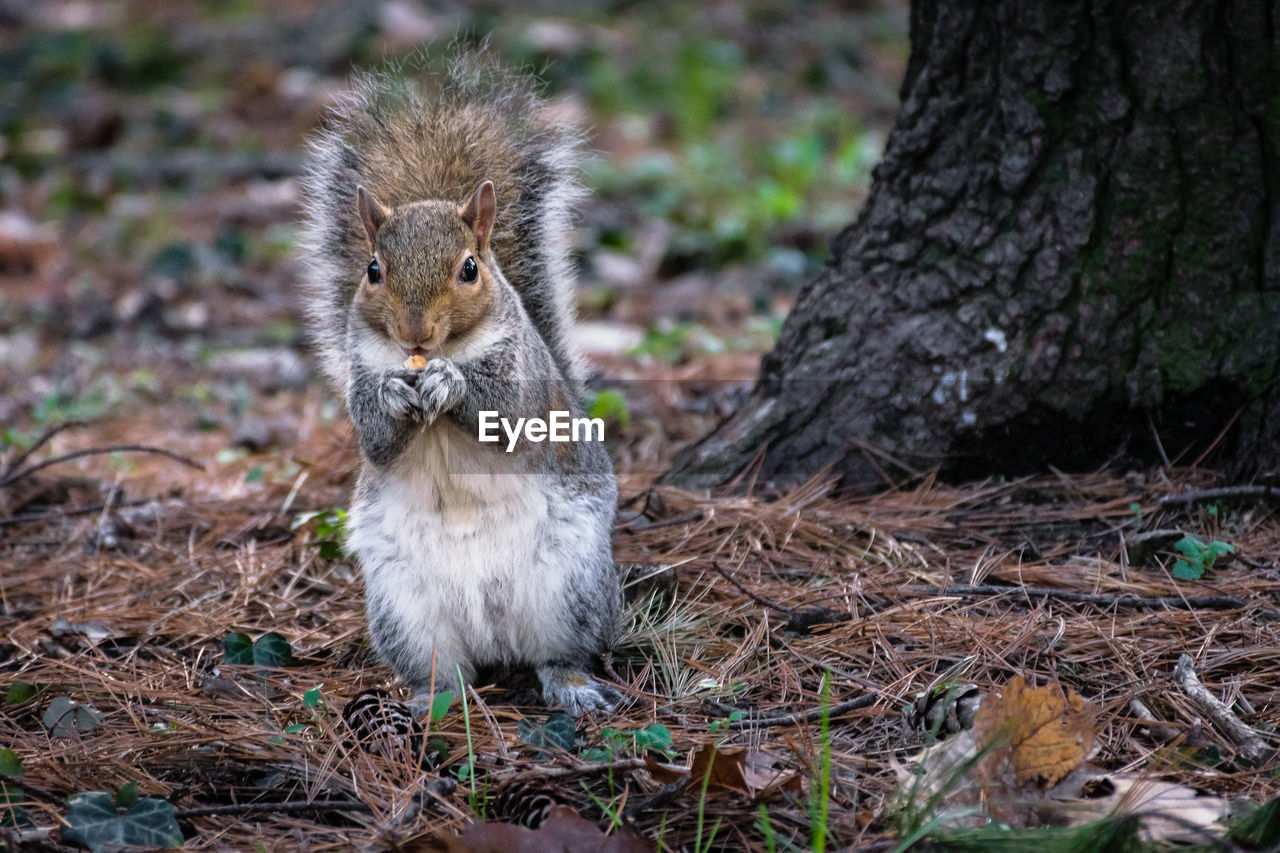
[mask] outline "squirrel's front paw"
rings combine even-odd
[[[415,371],[407,370],[389,370],[383,374],[379,388],[379,395],[383,407],[394,419],[403,420],[421,416],[422,410],[418,389],[414,386],[419,374]]]
[[[419,373],[417,384],[417,403],[427,424],[434,421],[439,415],[455,407],[462,399],[465,393],[466,383],[462,373],[452,360],[444,358],[437,358],[428,362],[427,366]]]

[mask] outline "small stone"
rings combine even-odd
[[[249,416],[244,418],[237,424],[232,437],[232,447],[240,447],[256,453],[269,448],[277,442],[278,437],[277,432],[269,422],[262,418]]]

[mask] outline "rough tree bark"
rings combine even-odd
[[[677,460],[668,480],[705,486],[753,469],[763,481],[796,481],[831,466],[848,487],[870,486],[935,464],[954,477],[1157,461],[1163,454],[1189,462],[1216,442],[1215,459],[1255,473],[1280,462],[1277,366],[1280,358],[1280,4],[1257,0],[919,1],[912,3],[912,55],[902,90],[902,108],[858,220],[835,239],[826,270],[804,289],[746,404]]]

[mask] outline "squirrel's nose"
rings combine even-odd
[[[419,316],[400,317],[394,328],[394,334],[402,348],[408,355],[421,354],[426,351],[439,346],[443,341],[443,328],[437,320]]]
[[[432,324],[431,326],[420,330],[416,336],[409,341],[416,345],[411,348],[416,352],[422,352],[429,351],[438,346],[442,342],[439,333],[439,324]]]

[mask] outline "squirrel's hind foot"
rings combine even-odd
[[[549,666],[538,668],[538,675],[542,685],[543,700],[549,705],[559,705],[573,717],[578,717],[585,713],[594,714],[612,711],[621,699],[621,694],[613,688],[596,680],[583,671],[574,668]]]

